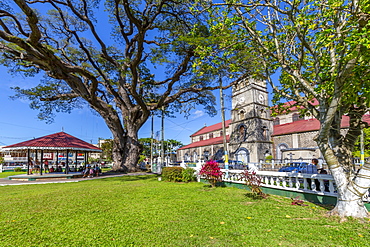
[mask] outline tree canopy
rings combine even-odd
[[[369,18],[370,2],[366,0],[343,1],[339,0],[287,1],[244,1],[226,0],[218,3],[206,3],[203,7],[207,10],[222,9],[212,21],[211,25],[215,28],[220,27],[218,31],[225,34],[225,47],[232,42],[233,46],[227,46],[237,53],[238,43],[242,49],[252,48],[255,55],[260,57],[260,68],[254,71],[255,76],[263,77],[270,82],[274,92],[274,102],[283,104],[286,100],[294,101],[296,106],[301,106],[302,114],[309,114],[319,120],[321,125],[316,141],[337,183],[339,196],[337,206],[331,213],[345,216],[366,217],[367,212],[362,203],[362,196],[370,186],[370,165],[366,165],[362,170],[356,171],[352,163],[352,152],[357,138],[367,125],[361,118],[369,110],[370,100],[370,72],[369,68],[370,28]],[[341,127],[341,120],[344,114],[350,118],[349,128],[344,131]],[[273,80],[278,74],[279,84]],[[313,100],[317,100],[319,105],[313,104]],[[229,51],[230,56],[234,56],[234,52]],[[204,46],[203,51],[208,51]]]
[[[202,105],[209,114],[215,114],[215,99],[211,91],[220,87],[215,79],[218,74],[213,70],[203,70],[198,73],[191,73],[201,60],[196,45],[206,37],[210,38],[206,21],[210,17],[206,12],[194,14],[190,11],[193,1],[153,0],[140,1],[122,0],[37,0],[31,1],[17,0],[0,2],[0,52],[2,56],[1,63],[9,68],[11,72],[31,76],[41,73],[45,76],[38,86],[28,89],[16,87],[16,98],[23,97],[31,100],[31,108],[39,110],[39,118],[52,122],[54,112],[69,112],[85,103],[104,119],[113,136],[113,157],[115,170],[126,168],[134,171],[140,152],[137,133],[152,112],[165,107],[168,112],[175,111],[187,112],[196,105]],[[223,85],[226,89],[230,84]]]
[[[156,139],[148,138],[140,138],[139,141],[142,146],[143,146],[142,151],[142,155],[147,156],[145,157],[150,158],[151,150],[151,144],[153,141],[153,145],[162,145],[162,141],[157,141]],[[171,139],[167,139],[169,140],[164,140],[164,150],[165,154],[176,151],[179,148],[183,146],[183,144],[179,141]],[[158,156],[159,155],[158,150],[153,150],[153,154],[154,156]]]

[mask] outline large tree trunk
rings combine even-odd
[[[137,171],[137,165],[140,155],[140,150],[141,152],[139,141],[138,143],[138,138],[136,133],[132,133],[132,135],[127,134],[122,137],[115,137],[113,141],[113,159],[114,163],[113,167],[113,171],[133,172]]]
[[[123,117],[125,120],[123,125],[116,111],[112,111],[110,108],[101,110],[96,108],[100,115],[102,116],[111,132],[113,137],[113,145],[112,156],[114,163],[112,169],[113,171],[122,172],[133,172],[137,171],[137,164],[140,156],[141,150],[141,146],[138,140],[138,132],[143,123],[146,121],[148,114],[140,114],[140,110],[135,111],[133,108],[130,113]]]
[[[336,183],[338,196],[337,202],[335,208],[328,213],[330,215],[336,215],[342,218],[352,216],[352,217],[361,218],[368,217],[368,212],[363,202],[362,198],[369,188],[370,164],[365,164],[357,173],[354,171],[349,171],[350,164],[340,164],[337,156],[338,153],[335,155],[333,150],[326,145],[318,145],[321,147],[325,146],[325,149],[321,149],[321,153],[322,152]],[[345,159],[341,159],[342,161]]]

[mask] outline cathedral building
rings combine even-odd
[[[237,160],[245,163],[256,162],[260,160],[264,160],[267,155],[272,155],[273,145],[271,137],[272,129],[272,121],[268,104],[268,94],[265,82],[252,79],[248,81],[243,81],[233,88],[232,93],[232,105],[231,120],[225,121],[226,139],[228,152],[230,160]],[[200,160],[204,160],[213,159],[218,160],[222,159],[225,152],[223,142],[222,122],[214,125],[204,127],[191,135],[191,143],[177,150],[177,159],[180,160],[196,162]]]
[[[318,132],[320,125],[318,120],[310,116],[301,117],[293,101],[287,102],[286,105],[289,109],[289,113],[280,114],[272,118],[270,114],[271,109],[268,105],[268,94],[265,81],[250,80],[242,82],[233,88],[232,93],[232,106],[231,119],[225,122],[227,150],[231,161],[241,161],[244,163],[255,163],[264,162],[266,157],[271,155],[274,159],[282,162],[303,160],[309,161],[313,158],[322,159],[322,156],[314,139]],[[191,135],[191,143],[177,150],[177,160],[182,161],[193,162],[204,161],[210,159],[219,160],[223,159],[224,151],[222,124],[221,122],[210,126],[205,126]],[[344,130],[349,127],[349,117],[343,116],[341,125]],[[370,115],[365,115],[363,120],[370,123]],[[312,101],[313,106],[319,103],[316,101]]]

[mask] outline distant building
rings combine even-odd
[[[290,109],[289,113],[280,114],[274,117],[270,117],[270,107],[268,107],[268,95],[265,82],[253,80],[249,80],[249,82],[244,81],[237,86],[233,88],[232,97],[232,106],[231,119],[225,122],[227,146],[230,160],[241,161],[245,163],[256,163],[265,160],[266,156],[271,155],[276,159],[281,161],[302,160],[309,160],[313,158],[323,159],[315,140],[314,139],[318,132],[320,125],[318,120],[310,116],[300,116],[298,108],[294,106],[294,101],[287,102],[286,105]],[[212,159],[218,160],[223,158],[224,151],[223,148],[222,127],[221,123],[203,127],[190,136],[192,142],[177,150],[177,159],[180,160],[196,162]],[[349,117],[343,116],[341,124],[344,132],[349,125]],[[370,123],[370,115],[365,115],[363,120]],[[313,99],[312,104],[317,105],[317,101]]]

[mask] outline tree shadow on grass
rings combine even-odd
[[[102,180],[117,181],[125,182],[132,181],[148,180],[155,179],[160,176],[156,174],[149,174],[147,175],[127,175],[116,177],[107,177],[102,179]]]
[[[262,200],[267,198],[263,196],[255,193],[250,192],[243,195],[246,195],[244,196],[253,200]]]

